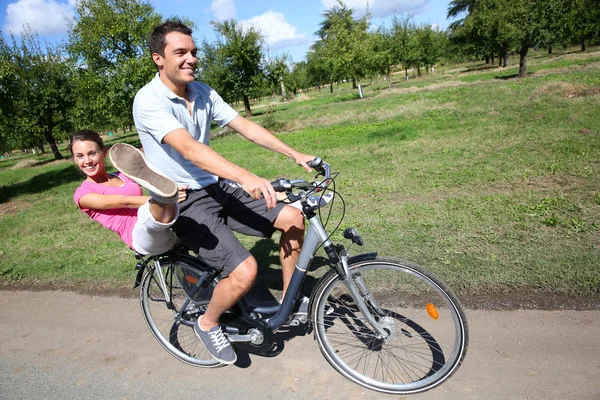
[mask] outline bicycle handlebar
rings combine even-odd
[[[327,179],[330,177],[330,168],[329,164],[325,162],[319,157],[315,157],[313,160],[308,162],[307,165],[312,168],[313,168]]]
[[[320,184],[316,183],[308,182],[304,180],[290,180],[283,178],[279,178],[271,183],[273,187],[276,192],[285,192],[289,191],[293,188],[296,188],[306,190],[311,190],[316,188]],[[323,161],[319,156],[314,159],[306,164],[315,169],[320,174],[324,176],[326,180],[330,178],[330,168],[329,164]]]

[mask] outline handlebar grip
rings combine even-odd
[[[316,169],[323,161],[322,160],[320,157],[316,157],[312,160],[307,162],[307,165],[311,167]]]
[[[307,162],[308,166],[313,168],[318,172],[324,175],[326,171],[325,164],[323,160],[319,157],[315,157],[312,161]]]
[[[282,178],[280,178],[276,180],[271,182],[271,184],[276,192],[285,192],[286,188],[283,181],[285,180]]]

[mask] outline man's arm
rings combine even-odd
[[[259,125],[239,115],[238,114],[227,126],[236,131],[249,140],[269,150],[279,153],[288,157],[295,161],[298,165],[302,166],[307,172],[311,172],[311,168],[306,163],[313,160],[315,156],[300,153],[290,147],[274,136],[271,132]]]
[[[182,156],[204,170],[221,177],[241,184],[244,190],[253,198],[258,199],[264,197],[268,208],[273,208],[276,204],[276,195],[270,182],[253,174],[245,169],[229,161],[220,155],[208,146],[193,139],[189,132],[186,129],[180,128],[169,133],[164,137],[163,142],[169,145],[179,152]]]

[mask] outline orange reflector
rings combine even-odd
[[[431,303],[427,303],[426,306],[426,310],[428,314],[432,319],[437,320],[439,317],[439,313],[436,307],[436,306]]]
[[[197,284],[198,280],[198,279],[192,276],[190,276],[186,275],[185,278],[186,281],[191,284]]]

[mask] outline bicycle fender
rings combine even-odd
[[[359,255],[350,257],[348,260],[348,265],[358,262],[373,260],[377,258],[378,253],[376,252],[372,252],[370,253],[366,253]]]
[[[146,267],[145,263],[141,263],[141,267],[139,268],[137,273],[136,276],[135,283],[133,289],[135,289],[140,286],[143,275],[144,272]]]

